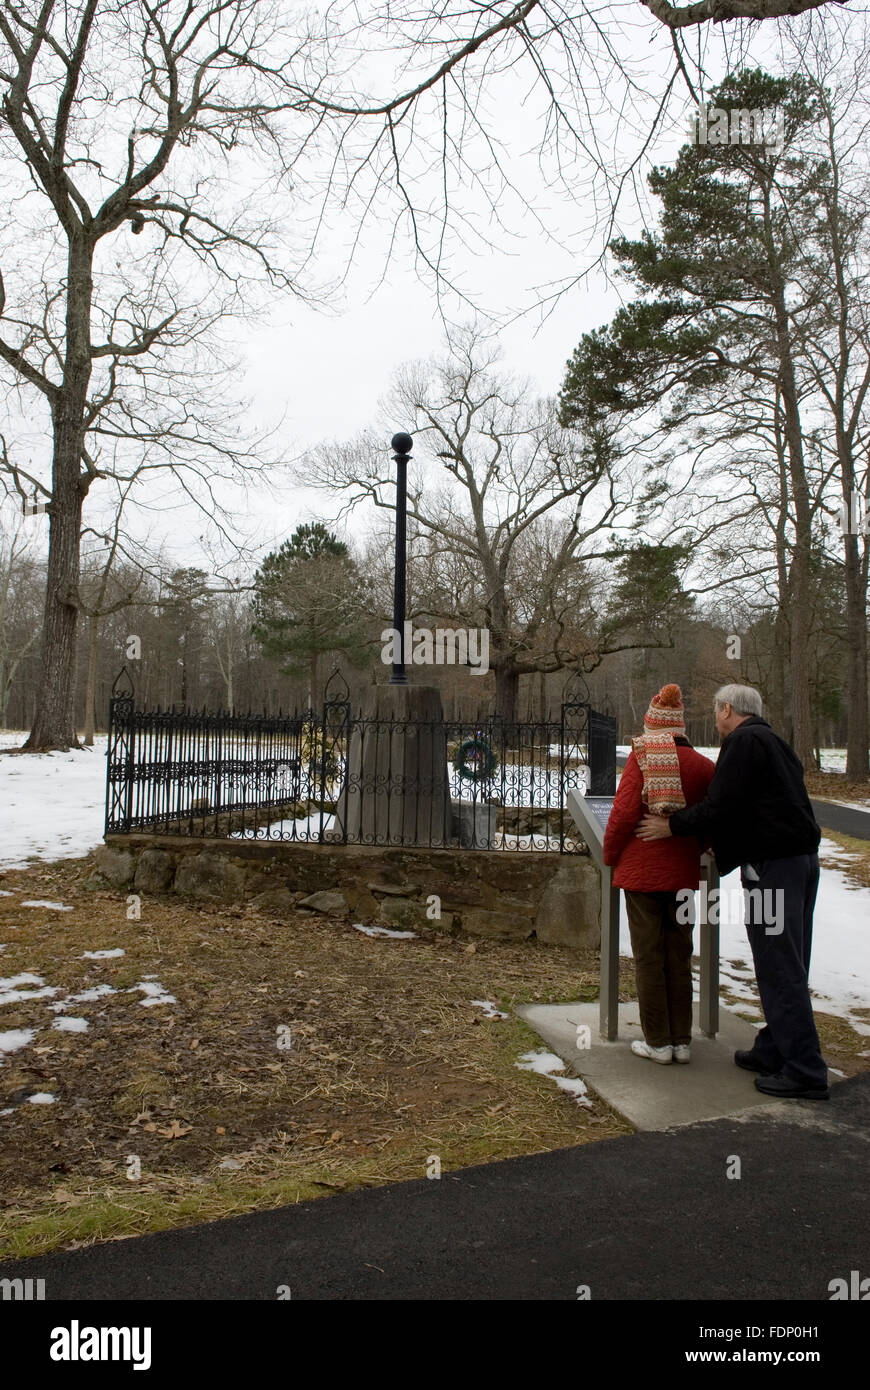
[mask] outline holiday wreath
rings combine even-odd
[[[498,759],[491,746],[484,738],[477,736],[462,741],[453,756],[453,766],[462,779],[476,783],[490,780],[498,767]]]

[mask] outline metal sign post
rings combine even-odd
[[[569,789],[566,797],[568,808],[599,870],[601,883],[600,922],[600,961],[599,1028],[601,1038],[608,1041],[616,1041],[618,1034],[619,920],[620,916],[620,890],[612,885],[612,870],[603,863],[602,853],[604,833],[614,797],[586,797],[577,789]]]
[[[599,870],[601,882],[600,921],[601,925],[599,1027],[601,1039],[614,1042],[618,1036],[618,1004],[620,889],[613,886],[611,868],[603,863],[603,839],[614,798],[601,796],[584,797],[578,789],[568,789],[566,796],[567,806]],[[700,974],[699,1024],[705,1036],[714,1037],[718,1031],[719,1015],[719,877],[713,856],[704,854],[701,860],[702,917],[699,942]]]

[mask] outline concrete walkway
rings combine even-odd
[[[636,1002],[619,1006],[619,1039],[610,1043],[601,1039],[598,1032],[598,1004],[529,1005],[516,1010],[538,1032],[547,1045],[611,1105],[641,1130],[663,1130],[704,1120],[766,1109],[779,1104],[755,1090],[754,1075],[733,1065],[734,1050],[751,1048],[757,1030],[749,1022],[724,1009],[720,1010],[720,1034],[713,1040],[694,1032],[690,1064],[662,1066],[631,1054],[630,1041],[643,1038]],[[590,1046],[578,1048],[578,1025],[587,1027]]]

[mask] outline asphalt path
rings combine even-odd
[[[830,1300],[830,1282],[856,1270],[870,1276],[870,1073],[834,1085],[830,1102],[784,1102],[763,1111],[659,1132],[647,1132],[351,1193],[178,1230],[0,1265],[0,1278],[45,1278],[47,1300],[414,1300],[577,1300],[586,1287],[592,1300]]]
[[[817,821],[823,829],[831,829],[851,837],[864,840],[870,840],[870,812],[858,810],[826,801],[811,799],[811,803]]]

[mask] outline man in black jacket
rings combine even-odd
[[[722,876],[740,865],[747,906],[747,929],[765,1021],[751,1050],[735,1052],[736,1065],[761,1073],[754,1083],[760,1092],[784,1098],[828,1099],[827,1069],[821,1054],[808,988],[813,913],[819,880],[818,847],[821,835],[804,784],[802,765],[791,747],[761,718],[762,698],[751,686],[727,685],[715,694],[715,718],[722,742],[715,774],[703,801],[667,816],[645,816],[636,833],[643,839],[693,835],[711,844]]]

